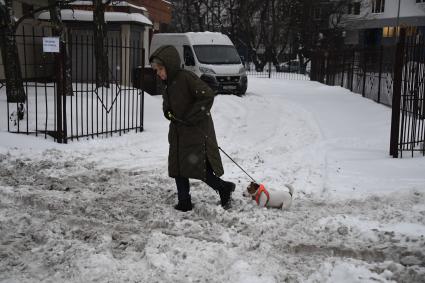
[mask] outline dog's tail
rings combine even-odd
[[[286,186],[288,189],[291,196],[293,196],[294,191],[294,187],[290,184],[286,184]]]

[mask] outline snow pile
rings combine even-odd
[[[425,158],[393,159],[389,157],[390,109],[337,87],[330,87],[307,81],[290,81],[263,79],[250,79],[248,93],[245,97],[217,96],[212,112],[220,145],[255,178],[269,186],[277,188],[288,182],[295,187],[295,197],[290,211],[260,208],[241,195],[250,180],[224,156],[225,179],[237,182],[232,209],[225,211],[218,204],[218,195],[201,182],[193,180],[191,190],[196,209],[187,213],[176,212],[172,207],[176,200],[175,183],[167,175],[167,121],[162,117],[160,97],[146,97],[145,131],[106,139],[82,140],[66,145],[60,145],[44,139],[0,132],[0,282],[348,282],[423,282],[425,278],[425,177],[423,173]]]

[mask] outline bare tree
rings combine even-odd
[[[4,1],[0,1],[0,46],[5,73],[6,83],[6,93],[8,102],[17,102],[22,103],[26,101],[26,95],[23,86],[22,75],[20,67],[20,64],[15,37],[15,30],[16,22],[12,6],[13,0],[6,0]]]
[[[353,0],[336,0],[323,2],[319,2],[312,0],[306,0],[303,4],[304,13],[301,19],[303,23],[302,28],[302,33],[301,44],[306,48],[315,48],[319,46],[331,48],[339,48],[343,43],[344,18],[346,18],[349,7],[351,7]],[[367,15],[362,15],[358,17],[363,19]]]
[[[107,38],[107,30],[105,22],[105,7],[112,1],[110,0],[104,3],[102,0],[93,0],[94,8],[93,16],[94,26],[94,49],[96,65],[96,87],[109,87],[109,75],[108,54],[108,50],[106,46]]]
[[[224,26],[223,21],[222,21],[226,12],[228,4],[226,0],[215,0],[217,1],[211,0],[200,0],[201,3],[206,14],[206,18],[205,19],[208,30],[213,31],[222,31]]]
[[[174,0],[175,12],[174,15],[176,30],[180,32],[193,31],[219,31],[228,34],[238,49],[248,50],[247,59],[255,64],[256,68],[261,70],[267,62],[277,64],[283,60],[299,58],[304,67],[311,55],[311,51],[319,44],[336,46],[343,42],[341,20],[352,0],[265,0],[261,1],[253,0],[202,0],[196,1]],[[320,32],[325,34],[320,40],[319,36]]]
[[[198,31],[194,23],[197,22],[196,18],[198,15],[195,10],[193,1],[189,0],[174,0],[173,3],[175,11],[179,11],[173,14],[173,19],[172,19],[174,27],[175,27],[176,31],[182,32],[193,31]]]
[[[72,87],[71,68],[72,64],[70,59],[68,47],[65,43],[64,23],[62,22],[61,11],[62,8],[69,7],[69,3],[74,1],[54,0],[48,0],[48,8],[50,15],[50,19],[52,26],[53,31],[53,35],[60,37],[61,53],[59,54],[55,54],[57,62],[60,62],[60,71],[55,75],[59,76],[63,76],[60,78],[58,77],[59,80],[63,80],[63,93],[70,96],[73,95]],[[63,72],[62,74],[59,72]]]
[[[198,1],[182,0],[175,0],[173,3],[175,11],[179,11],[179,13],[175,12],[173,16],[173,23],[176,31],[183,32],[187,32],[191,31],[195,32],[200,31],[220,31],[222,26],[223,26],[221,21],[224,9],[226,9],[225,0],[202,0]]]

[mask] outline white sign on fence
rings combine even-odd
[[[57,53],[61,52],[60,51],[59,45],[60,47],[59,41],[59,37],[43,37],[43,52]]]

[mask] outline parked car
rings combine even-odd
[[[264,70],[264,66],[262,65],[259,65],[255,66],[255,71],[258,72],[263,72]]]
[[[297,60],[292,60],[278,64],[276,70],[279,72],[285,72],[298,73],[301,71],[300,62]]]

